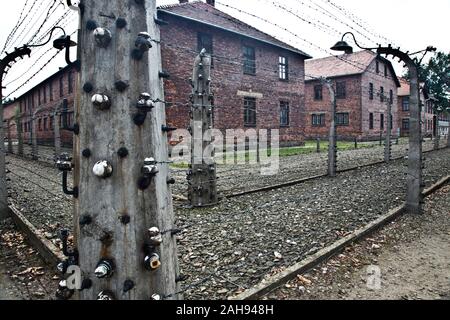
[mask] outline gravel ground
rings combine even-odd
[[[373,220],[404,201],[406,161],[400,160],[394,162],[340,174],[334,179],[322,178],[292,187],[225,200],[213,208],[189,210],[178,203],[176,209],[178,225],[185,230],[179,237],[179,252],[182,272],[190,277],[184,285],[193,285],[186,293],[186,299],[212,299],[228,297],[256,284],[265,276],[278,272]],[[46,236],[57,245],[56,232],[63,226],[72,226],[70,199],[62,194],[58,170],[38,163],[8,155],[11,200],[35,226],[46,232]],[[428,186],[450,172],[450,148],[430,153],[426,157],[424,175]],[[310,176],[317,164],[311,160],[309,169],[304,169]],[[241,181],[251,183],[248,178],[237,177],[236,185]],[[359,160],[347,160],[354,165]],[[376,149],[365,149],[357,152],[371,151]],[[291,178],[285,175],[284,181]]]
[[[386,300],[430,300],[439,299],[450,300],[450,185],[447,185],[427,199],[424,208],[424,215],[420,216],[405,215],[388,225],[367,239],[349,247],[341,254],[328,260],[310,272],[300,276],[274,292],[266,296],[265,299],[306,299],[310,300],[327,299],[340,299],[352,300],[356,299],[371,300],[379,299]],[[381,283],[379,288],[367,288],[368,277],[367,270],[368,266],[376,266],[380,268]]]
[[[322,153],[312,153],[280,158],[279,171],[276,175],[270,176],[263,176],[260,174],[261,170],[261,166],[257,165],[244,164],[234,165],[219,165],[217,170],[219,194],[226,195],[257,189],[268,186],[318,175],[322,175],[327,173],[327,153],[323,151]],[[384,160],[384,147],[374,143],[372,147],[353,150],[338,151],[338,170],[342,170],[365,165]],[[173,194],[185,196],[187,192],[186,169],[173,168],[172,173],[177,182],[173,187]],[[54,149],[49,147],[39,146],[40,161],[54,165]],[[393,144],[392,149],[392,157],[394,158],[406,155],[408,146],[408,140],[402,138],[399,145]],[[433,142],[427,139],[423,144],[423,151],[433,150]],[[24,152],[30,159],[31,149],[29,145],[24,145]],[[447,140],[441,139],[440,143],[441,147],[445,146]],[[70,149],[66,148],[62,151],[71,153]]]
[[[53,299],[59,279],[56,275],[40,258],[37,252],[29,246],[23,234],[17,230],[12,221],[9,219],[4,221],[0,222],[0,300],[46,300]]]

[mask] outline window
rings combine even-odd
[[[383,102],[385,101],[384,96],[384,87],[380,87],[380,101]]]
[[[379,71],[379,61],[376,61],[376,72],[378,75]]]
[[[54,116],[51,116],[49,119],[49,125],[50,131],[53,131],[54,127]]]
[[[42,131],[42,119],[39,119],[38,122],[38,131]]]
[[[47,123],[47,119],[46,116],[43,120],[43,130],[46,131],[48,130]]]
[[[279,59],[279,79],[282,80],[288,80],[288,58],[283,56],[280,56]]]
[[[393,104],[393,98],[394,100],[393,91],[391,88],[390,93],[389,100],[390,104]]]
[[[244,125],[247,126],[256,126],[256,99],[254,98],[247,97],[245,98],[244,99]]]
[[[374,115],[375,114],[371,113],[369,115],[369,129],[373,130],[374,128]]]
[[[410,122],[409,119],[402,119],[402,129],[405,130],[409,130],[410,126]]]
[[[213,40],[212,35],[205,33],[199,32],[197,36],[198,44],[198,52],[199,52],[203,49],[205,49],[207,54],[213,55]],[[211,56],[211,66],[213,66],[213,60]]]
[[[60,97],[63,97],[64,95],[64,79],[65,78],[61,77],[59,79],[59,85]]]
[[[346,97],[346,83],[344,82],[337,82],[336,85],[336,98],[341,99],[345,99]]]
[[[402,100],[402,111],[409,111],[409,97],[403,97]]]
[[[336,125],[339,126],[348,126],[349,124],[349,113],[337,113],[336,116]]]
[[[384,66],[384,76],[387,77],[388,73],[388,68],[386,64]]]
[[[384,129],[384,114],[380,114],[380,129]]]
[[[68,74],[68,89],[69,93],[73,93],[73,86],[74,82],[73,75],[73,71],[70,71]]]
[[[374,87],[373,83],[369,83],[369,99],[372,100],[374,99]]]
[[[280,104],[280,126],[285,127],[289,126],[290,122],[289,115],[289,102],[285,101],[281,101]]]
[[[312,126],[317,127],[324,127],[325,125],[325,114],[313,114],[312,117]]]
[[[323,86],[321,85],[315,85],[314,88],[314,99],[317,100],[322,100],[323,98]]]
[[[257,74],[256,73],[256,66],[255,49],[254,47],[244,46],[243,49],[243,70],[244,74],[253,75]]]

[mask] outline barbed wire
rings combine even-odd
[[[38,74],[52,61],[53,61],[62,50],[58,50],[44,65],[27,80],[18,87],[13,91],[7,95],[4,99],[6,99],[8,98],[22,88],[27,84]]]
[[[13,47],[17,45],[23,45],[24,41],[27,36],[31,31],[32,25],[34,25],[37,23],[34,20],[38,15],[38,13],[41,8],[45,2],[46,1],[39,1],[37,6],[35,8],[30,20],[26,23],[24,27],[13,42],[12,41],[10,47]],[[51,5],[50,1],[52,0],[47,0],[47,8]],[[42,12],[45,12],[45,8],[41,13],[42,15]],[[25,17],[24,22],[27,21]],[[32,8],[29,12],[30,14],[31,12]],[[33,20],[34,21],[34,23],[32,24]]]
[[[348,18],[359,27],[366,32],[377,38],[381,39],[390,43],[394,45],[395,43],[391,40],[378,33],[376,33],[368,29],[366,26],[368,26],[368,23],[364,21],[360,18],[348,10],[330,0],[323,0],[321,1],[325,3],[340,11],[342,14]]]
[[[47,12],[44,20],[38,28],[31,38],[27,43],[27,45],[33,44],[37,44],[36,43],[32,43],[33,41],[40,32],[48,20],[51,15],[59,8],[54,6],[57,4],[62,5],[64,8],[64,6],[61,1],[60,3],[58,0],[54,0],[53,4],[50,7]],[[51,12],[52,8],[54,10]]]
[[[24,6],[23,6],[19,16],[19,18],[16,24],[8,35],[4,45],[0,53],[0,55],[4,53],[10,41],[11,41],[15,34],[17,30],[22,24],[23,22],[22,17],[28,4],[28,1],[30,0],[26,0]],[[35,0],[33,3],[32,8],[31,6],[30,11],[27,12],[27,17],[30,12],[37,0]]]

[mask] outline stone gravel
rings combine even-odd
[[[175,203],[178,226],[185,231],[179,236],[179,256],[182,273],[189,277],[182,287],[193,286],[184,294],[187,299],[215,299],[228,297],[256,284],[266,276],[276,273],[373,220],[404,202],[406,186],[406,160],[398,160],[390,163],[363,168],[359,170],[339,174],[336,178],[321,178],[298,185],[224,200],[216,207],[204,209],[186,209],[183,203]],[[9,185],[10,199],[36,227],[46,232],[46,236],[57,244],[56,233],[61,227],[71,227],[72,220],[71,198],[63,195],[60,184],[61,176],[56,168],[9,155],[7,168],[11,171]],[[254,174],[248,174],[244,171],[239,175],[240,169],[235,170],[230,183],[238,188],[254,188],[263,183],[283,182],[295,178],[289,170],[294,170],[297,162],[302,168],[295,172],[305,177],[313,175],[319,168],[318,160],[326,155],[309,154],[281,159],[291,167],[283,169],[282,173],[264,182]],[[450,148],[426,154],[424,176],[425,183],[429,185],[450,172]],[[348,151],[341,155],[341,165],[354,166],[367,157],[382,157],[382,149],[373,148],[354,151]]]

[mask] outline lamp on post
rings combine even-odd
[[[45,42],[41,44],[33,45],[28,46],[31,47],[40,47],[45,45],[49,43],[52,37],[54,31],[58,29],[62,31],[63,35],[53,41],[53,47],[58,50],[62,50],[65,49],[65,60],[68,65],[70,65],[73,63],[70,59],[70,48],[78,45],[77,44],[76,42],[72,41],[70,35],[66,35],[66,34],[65,30],[61,27],[57,26],[50,31],[50,35],[48,40]]]
[[[341,40],[334,45],[331,49],[337,51],[342,51],[347,54],[353,52],[352,48],[348,43],[344,41],[344,37],[348,34],[352,35],[355,43],[359,48],[367,50],[375,50],[379,54],[392,55],[405,63],[409,70],[410,74],[410,130],[409,143],[408,166],[406,207],[409,213],[420,214],[422,210],[423,197],[422,192],[423,187],[422,176],[422,148],[420,118],[419,93],[418,64],[410,57],[408,52],[401,51],[400,48],[396,49],[390,45],[386,47],[381,46],[374,48],[364,48],[358,44],[353,33],[348,32],[343,35]],[[416,53],[425,52],[436,51],[435,47],[427,47],[426,49]]]

